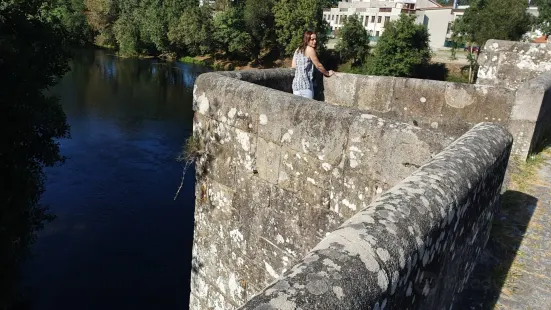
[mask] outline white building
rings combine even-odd
[[[462,17],[469,6],[465,5],[463,6],[457,6],[455,9],[453,6],[445,7],[432,7],[418,8],[416,12],[417,17],[416,22],[425,26],[430,34],[430,40],[429,44],[432,49],[436,49],[444,47],[451,47],[452,26],[453,22]],[[538,16],[538,11],[536,7],[528,7],[526,12],[536,17]]]
[[[324,9],[324,18],[329,24],[333,34],[337,33],[339,29],[343,27],[345,20],[350,16],[357,14],[365,28],[375,40],[383,33],[385,24],[390,21],[398,19],[401,13],[411,14],[415,14],[417,7],[440,7],[440,5],[430,0],[351,0],[349,1],[342,1],[338,3],[338,8]]]
[[[464,14],[465,10],[469,6],[460,6],[456,8],[447,7],[419,8],[416,12],[417,17],[416,22],[425,26],[430,36],[429,40],[429,44],[432,49],[436,49],[451,45],[452,27],[453,22]]]

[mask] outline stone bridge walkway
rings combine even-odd
[[[506,191],[502,196],[502,209],[494,220],[491,235],[486,249],[481,260],[471,276],[462,296],[453,309],[551,309],[551,151],[548,149],[525,163],[517,163],[510,171],[510,181]]]

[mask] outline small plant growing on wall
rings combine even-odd
[[[178,157],[176,158],[178,162],[182,163],[183,165],[182,177],[181,182],[175,195],[174,200],[176,200],[183,185],[185,175],[187,170],[196,160],[198,158],[205,154],[205,150],[204,143],[199,138],[192,134],[186,141],[183,146],[182,151]]]

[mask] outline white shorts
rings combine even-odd
[[[296,95],[304,97],[311,99],[313,99],[313,90],[311,89],[305,89],[303,90],[293,91],[293,94]]]
[[[311,80],[310,82],[310,88],[308,89],[304,89],[293,91],[293,94],[311,99],[313,99],[313,84]]]

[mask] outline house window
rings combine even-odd
[[[371,23],[374,23],[375,21],[375,16],[372,16],[371,19]]]
[[[447,28],[447,32],[445,33],[449,34],[451,32],[452,26],[452,22],[449,22]]]
[[[381,23],[382,19],[382,16],[378,16],[377,21],[377,23]]]
[[[390,22],[390,16],[386,16],[385,19],[385,24],[388,24],[386,23]]]
[[[365,16],[364,26],[367,26],[368,24],[369,16]]]
[[[376,37],[379,37],[380,32],[378,31],[376,31]]]
[[[346,23],[347,19],[347,16],[345,15],[343,15],[341,19],[341,24]]]
[[[339,15],[336,15],[336,18],[335,23],[338,24],[339,22]]]
[[[334,20],[335,16],[336,15],[331,15],[331,20]]]

